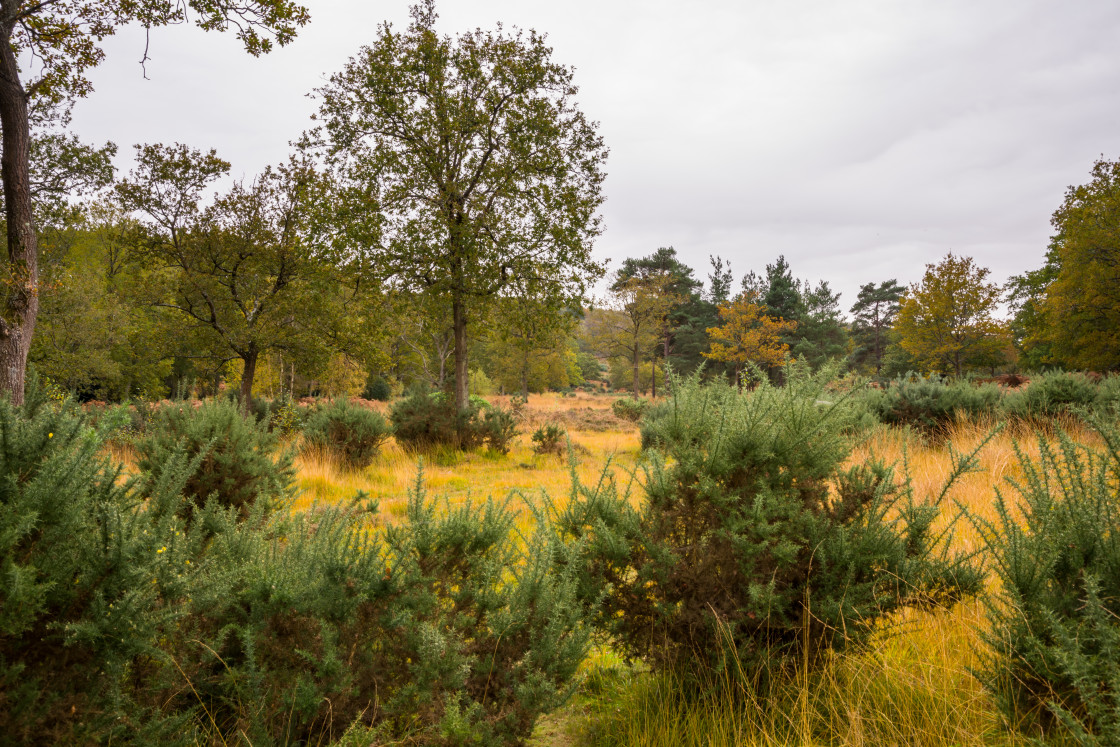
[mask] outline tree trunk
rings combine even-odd
[[[651,398],[655,400],[657,396],[656,389],[656,357],[652,355],[651,360]]]
[[[521,389],[522,397],[527,401],[529,390],[528,382],[529,364],[529,355],[527,350],[522,364],[521,373]]]
[[[0,166],[4,192],[9,264],[4,282],[6,286],[0,313],[0,394],[9,394],[14,405],[23,403],[27,360],[39,304],[38,291],[37,234],[33,218],[29,173],[29,143],[30,139],[27,96],[19,77],[19,66],[10,43],[11,28],[1,28],[0,33],[0,127],[2,131],[2,156]]]
[[[665,365],[663,369],[665,379],[664,380],[664,388],[667,395],[671,388],[668,360],[670,355],[671,341],[671,334],[667,333],[665,336],[663,343],[663,360],[665,361]]]
[[[633,396],[636,400],[639,396],[640,376],[640,370],[639,351],[636,344],[635,345],[632,362],[633,370]]]
[[[246,353],[241,356],[244,364],[240,388],[240,410],[243,416],[250,414],[250,406],[252,395],[252,387],[259,355],[259,351],[255,344],[251,344]]]
[[[455,363],[454,400],[456,408],[461,411],[467,408],[469,403],[467,341],[467,330],[466,309],[461,298],[455,297],[452,302]]]

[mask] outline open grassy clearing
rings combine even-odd
[[[909,612],[894,619],[870,650],[836,655],[821,670],[782,685],[775,700],[764,708],[734,676],[713,683],[706,698],[686,700],[671,678],[652,675],[619,659],[607,645],[597,650],[585,665],[584,680],[576,698],[566,708],[541,722],[534,739],[535,745],[1025,745],[1002,729],[999,714],[970,672],[980,664],[982,632],[986,625],[982,601],[973,600],[947,610]],[[522,432],[510,454],[437,452],[424,458],[424,476],[430,495],[446,496],[453,505],[470,499],[502,498],[514,491],[532,500],[543,492],[558,502],[564,501],[571,486],[567,460],[533,453],[529,433],[541,423],[556,422],[567,425],[581,481],[598,481],[606,465],[622,485],[631,480],[640,457],[638,429],[629,423],[594,418],[597,411],[609,416],[610,398],[530,397]],[[390,443],[370,468],[359,472],[344,471],[320,454],[304,453],[297,461],[302,494],[295,508],[348,500],[360,490],[379,500],[384,522],[402,516],[409,491],[415,483],[418,457]],[[875,457],[902,467],[904,460],[919,495],[935,495],[953,468],[948,443],[959,452],[969,452],[988,436],[990,425],[962,421],[953,428],[946,443],[931,443],[908,431],[882,428],[856,446],[851,459],[858,462]],[[1028,455],[1037,455],[1038,445],[1030,431],[997,433],[980,454],[981,470],[965,476],[951,491],[950,500],[978,516],[993,520],[995,489],[1019,474],[1016,445]],[[976,530],[964,520],[956,526],[956,547],[976,551],[982,544]],[[1091,433],[1069,423],[1076,440],[1093,440]],[[511,505],[529,522],[532,513],[515,502]]]

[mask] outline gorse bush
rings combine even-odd
[[[507,453],[517,432],[516,419],[512,411],[493,406],[480,397],[471,396],[467,408],[457,411],[451,398],[442,392],[432,393],[416,392],[396,403],[390,412],[395,437],[400,444],[408,448],[423,449],[439,446],[450,446],[468,451],[484,444],[497,451]]]
[[[916,379],[905,377],[893,381],[885,390],[867,389],[862,396],[869,409],[882,422],[889,425],[910,426],[928,435],[942,433],[953,421],[962,416],[978,417],[999,414],[1001,407],[1002,390],[995,384],[978,385],[962,380],[947,382],[937,377]]]
[[[1075,444],[1066,433],[1059,432],[1056,443],[1040,437],[1038,461],[1018,452],[1022,477],[1009,483],[1018,500],[1010,504],[1000,493],[995,524],[972,518],[986,538],[1001,585],[1000,596],[987,605],[991,628],[985,636],[991,652],[981,677],[1014,728],[1037,735],[1061,732],[1079,745],[1120,745],[1120,492],[1120,437],[1115,428],[1095,420],[1095,426],[1105,442],[1104,449]]]
[[[559,530],[588,547],[583,592],[590,601],[607,589],[598,620],[628,654],[674,670],[741,666],[751,677],[821,651],[867,642],[878,621],[902,607],[950,601],[979,591],[982,573],[966,558],[950,554],[944,535],[932,532],[943,496],[916,496],[907,482],[898,483],[891,469],[875,462],[845,469],[849,446],[842,433],[860,410],[850,398],[827,403],[824,391],[831,370],[812,377],[802,365],[789,365],[784,388],[762,382],[755,391],[741,394],[725,384],[702,385],[696,376],[674,385],[672,399],[648,436],[666,452],[668,462],[654,455],[644,477],[647,499],[638,509],[608,480],[594,489],[578,488],[556,519]],[[956,475],[973,467],[974,459],[960,456]]]
[[[241,734],[254,744],[318,743],[347,729],[366,736],[365,744],[395,741],[431,745],[520,744],[539,716],[568,697],[576,669],[586,653],[588,634],[575,594],[575,581],[547,561],[570,553],[544,528],[525,543],[514,537],[512,516],[502,503],[452,508],[427,499],[419,486],[409,503],[405,521],[381,534],[370,533],[359,512],[330,508],[273,525],[271,534],[227,520],[207,555],[207,583],[198,585],[169,653],[183,670],[164,669],[152,700],[193,712],[230,740]]]
[[[172,455],[182,449],[191,460],[199,456],[198,467],[185,486],[186,497],[199,506],[212,499],[224,506],[233,507],[245,517],[254,503],[263,502],[264,507],[278,505],[292,496],[294,475],[291,453],[280,449],[278,435],[269,432],[266,423],[240,415],[235,404],[224,400],[212,400],[195,407],[184,405],[161,408],[145,435],[136,442],[139,468],[159,480]]]
[[[556,424],[551,423],[543,425],[534,431],[531,436],[534,451],[539,454],[549,454],[562,455],[566,433],[564,428]]]
[[[516,531],[505,504],[438,506],[418,487],[409,503],[405,522],[385,532],[371,532],[363,502],[296,515],[267,514],[257,502],[245,522],[238,507],[209,500],[186,521],[181,490],[208,453],[203,448],[189,461],[184,447],[172,452],[159,473],[126,483],[100,457],[99,435],[68,414],[37,406],[31,397],[25,409],[0,401],[0,722],[5,740],[26,743],[89,744],[327,744],[348,729],[367,743],[515,745],[522,743],[540,714],[564,701],[589,640],[584,607],[576,602],[578,555],[544,525],[528,537]]]
[[[102,443],[97,434],[72,415],[44,405],[35,390],[29,390],[26,404],[19,409],[0,399],[0,734],[15,743],[80,744],[138,738],[164,720],[160,715],[147,714],[130,699],[132,675],[159,659],[158,643],[182,615],[176,603],[187,595],[190,548],[178,512],[182,482],[193,467],[180,452],[169,456],[161,482],[145,481],[146,493],[127,482],[99,455]]]
[[[285,393],[273,401],[271,405],[268,426],[270,430],[278,433],[284,437],[289,437],[301,431],[305,420],[308,416],[308,408],[303,407],[294,401],[289,394]]]
[[[303,430],[305,445],[322,449],[338,458],[347,466],[354,469],[361,469],[371,464],[381,445],[390,436],[391,428],[380,414],[368,408],[356,406],[345,400],[336,400],[310,414]]]
[[[1074,414],[1095,408],[1102,392],[1102,388],[1082,374],[1058,372],[1034,377],[1025,389],[1004,395],[1003,410],[1006,416],[1031,421],[1043,421],[1067,414]]]
[[[392,388],[388,381],[383,377],[379,375],[370,378],[362,393],[363,398],[378,401],[388,401],[392,396]]]
[[[612,403],[612,411],[614,415],[620,419],[634,422],[638,422],[646,410],[648,402],[631,397],[626,398],[619,398]]]

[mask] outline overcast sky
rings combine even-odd
[[[547,33],[556,61],[575,67],[581,110],[598,122],[611,154],[607,165],[605,231],[595,251],[612,265],[671,244],[700,277],[707,276],[709,254],[730,259],[736,279],[785,253],[796,277],[830,280],[846,312],[862,283],[894,278],[909,284],[949,251],[973,257],[999,281],[1040,265],[1051,230],[1049,219],[1069,185],[1084,182],[1096,157],[1120,158],[1120,2],[826,0],[620,3],[609,0],[458,0],[439,7],[445,34],[502,23]],[[113,140],[121,146],[120,168],[127,171],[134,142],[178,142],[217,150],[244,177],[284,159],[316,106],[306,95],[373,37],[385,19],[404,30],[408,3],[373,0],[306,0],[313,19],[293,44],[255,60],[243,52],[235,38],[187,27],[153,30],[146,81],[138,63],[145,45],[142,29],[128,29],[107,42],[107,61],[91,75],[96,91],[75,109],[74,128],[89,141]]]

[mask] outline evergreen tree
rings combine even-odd
[[[889,342],[888,333],[892,326],[899,307],[900,300],[906,289],[894,279],[878,283],[868,283],[861,286],[857,301],[850,309],[854,317],[852,328],[852,336],[856,344],[852,359],[853,366],[873,366],[877,377],[881,374],[884,356]]]
[[[841,316],[839,305],[840,294],[832,291],[827,282],[822,280],[816,287],[811,287],[807,281],[803,284],[800,293],[803,311],[795,333],[798,339],[791,351],[792,355],[805,359],[816,370],[828,361],[841,358],[846,354],[848,345],[848,333]]]

